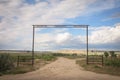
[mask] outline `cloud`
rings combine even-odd
[[[65,33],[57,34],[56,38],[56,42],[57,44],[61,44],[65,42],[70,39],[71,36],[70,33],[66,33],[68,32]]]
[[[53,50],[58,49],[85,49],[86,47],[86,36],[81,34],[77,35],[73,35],[72,31],[70,34],[69,29],[67,30],[62,30],[61,28],[61,33],[59,29],[58,33],[56,30],[52,30],[52,31],[50,34],[49,32],[47,33],[42,34],[42,32],[40,35],[36,36],[36,45],[39,45],[35,47],[37,48],[38,46],[40,50],[41,47],[41,49],[45,49],[45,48],[49,50],[49,49]],[[119,50],[120,48],[120,44],[119,46],[120,40],[120,27],[119,22],[118,24],[114,24],[116,25],[115,27],[111,26],[104,26],[92,28],[90,26],[89,31],[89,49],[102,49],[106,50],[104,49],[113,50]],[[75,33],[75,30],[74,31]],[[57,33],[54,33],[55,32]]]
[[[105,27],[100,27],[100,28],[96,30],[91,32],[90,39],[91,40],[90,43],[94,44],[92,43],[97,44],[111,43],[115,42],[119,39],[120,35],[119,36],[120,32],[120,26],[112,27],[108,26],[110,27],[106,27],[104,26]],[[95,40],[96,39],[98,40]]]
[[[116,24],[115,27],[108,26],[104,26],[97,28],[99,29],[92,30],[90,35],[89,36],[89,43],[91,48],[108,49],[119,50],[120,49],[120,45],[118,45],[120,42],[120,34],[119,36],[120,32],[120,25],[118,24]]]
[[[55,0],[44,0],[46,1],[40,0],[35,0],[37,1],[33,4],[26,3],[25,0],[0,0],[0,16],[2,16],[2,18],[0,18],[0,36],[1,34],[0,41],[0,49],[31,49],[32,39],[32,25],[35,24],[64,24],[64,22],[68,19],[77,18],[75,17],[83,16],[89,13],[91,14],[98,11],[103,11],[109,9],[115,8],[116,6],[116,1],[120,1],[118,0],[100,0],[102,1],[94,0]],[[47,37],[50,36],[56,37],[57,36],[55,36],[46,34],[44,38],[44,36],[41,35],[43,39],[42,41],[46,40],[46,42],[48,38],[51,40],[49,41],[55,41],[56,43],[69,42],[69,44],[72,40],[74,43],[74,40],[78,40],[77,42],[79,42],[79,41],[78,38],[72,39],[71,38],[71,34],[68,33],[68,32],[63,34],[58,34],[57,37],[58,37],[62,37],[60,39],[56,38],[56,41],[49,37]],[[105,3],[109,3],[109,7],[108,5],[105,5]],[[48,45],[46,44],[42,44],[46,46]],[[96,4],[99,2],[100,2],[100,4]],[[76,45],[72,45],[70,46],[74,46]],[[95,32],[98,34],[100,33]],[[69,41],[70,39],[71,41]],[[107,33],[106,34],[107,36]]]

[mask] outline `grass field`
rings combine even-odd
[[[71,59],[73,59],[86,58],[86,54],[85,56],[86,53],[82,54],[70,53],[71,54],[67,53],[53,53],[49,52],[51,53],[48,52],[44,53],[46,52],[40,53],[39,52],[35,53],[34,59],[35,57],[35,64],[33,68],[31,64],[32,63],[31,60],[33,58],[29,58],[27,59],[27,57],[31,57],[32,53],[30,52],[23,53],[25,52],[23,52],[19,53],[21,52],[17,53],[10,53],[6,52],[8,53],[0,53],[0,55],[3,54],[9,54],[12,59],[13,63],[14,63],[14,67],[11,69],[9,69],[5,71],[0,72],[0,75],[9,74],[16,74],[29,72],[37,69],[56,60],[58,56],[59,57],[63,57]],[[97,65],[86,65],[86,61],[84,60],[80,61],[82,60],[77,60],[76,63],[83,67],[87,70],[88,70],[101,73],[105,73],[115,75],[120,75],[120,59],[112,59],[112,61],[110,57],[109,59],[104,59],[104,63],[105,61],[104,65],[106,65],[102,67]],[[98,55],[103,54],[103,52],[89,52],[89,55]],[[17,66],[18,56],[22,56],[23,63],[22,61],[19,65],[20,66]],[[23,61],[26,59],[30,61],[29,62]],[[116,54],[119,54],[120,52],[116,52]]]
[[[58,58],[56,58],[56,57],[51,54],[43,54],[45,53],[42,54],[36,53],[34,59],[34,66],[30,65],[32,64],[32,60],[29,60],[29,62],[24,61],[19,63],[19,66],[17,66],[18,56],[22,56],[22,60],[23,58],[24,60],[28,57],[31,57],[31,53],[0,53],[0,56],[4,55],[5,56],[9,55],[9,59],[10,57],[12,59],[12,63],[15,65],[11,67],[13,68],[8,69],[6,68],[6,70],[4,69],[5,70],[1,69],[2,68],[6,67],[5,66],[5,65],[9,63],[8,62],[10,62],[10,60],[8,61],[7,59],[7,62],[6,62],[5,62],[7,58],[5,59],[6,58],[1,59],[0,63],[1,61],[0,65],[1,65],[0,69],[1,71],[0,70],[0,75],[9,74],[16,74],[29,72],[37,69],[45,65],[46,64],[50,63]],[[9,64],[10,65],[6,66],[8,67],[11,65]],[[31,59],[33,58],[28,58]],[[2,67],[3,65],[4,67]]]
[[[77,64],[81,66],[86,70],[96,72],[97,73],[108,74],[120,76],[120,58],[118,59],[119,58],[115,59],[111,59],[113,60],[109,59],[104,59],[104,65],[103,66],[101,65],[95,64],[91,64],[87,65],[86,62],[86,60],[77,60],[76,63]]]

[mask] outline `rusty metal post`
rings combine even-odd
[[[35,34],[34,36],[35,29],[33,25],[33,34],[32,47],[32,66],[34,66],[34,38]]]
[[[19,67],[19,55],[17,58],[17,67]]]
[[[87,50],[86,48],[87,56],[87,65],[88,63],[88,25],[86,28],[86,36],[87,48],[86,46]]]
[[[102,67],[104,64],[104,58],[102,54]]]

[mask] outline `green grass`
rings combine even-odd
[[[120,67],[120,58],[106,58],[105,61],[104,61],[106,66],[111,66],[116,67]]]
[[[71,54],[59,53],[53,53],[53,56],[59,57],[63,57],[71,59],[84,58],[87,56],[85,55],[83,55]]]
[[[74,59],[85,58],[87,56],[83,55],[79,55],[75,56],[71,55],[72,56],[64,56],[65,58]]]
[[[86,60],[77,60],[76,63],[77,64],[84,68],[86,70],[98,73],[107,74],[120,76],[120,67],[111,66],[105,65],[104,66],[95,64],[91,64],[87,65],[86,62]]]
[[[11,69],[14,68],[14,62],[12,58],[9,54],[0,54],[0,72],[3,72]]]
[[[56,58],[56,57],[51,54],[46,54],[42,53],[44,54],[38,54],[40,53],[35,54],[35,58],[34,56],[35,60],[34,58],[35,62],[35,63],[33,67],[32,67],[31,63],[33,63],[31,61],[32,57],[31,59],[31,54],[27,53],[29,54],[25,53],[10,53],[8,54],[10,59],[12,59],[13,62],[11,63],[13,63],[15,67],[13,67],[10,69],[8,69],[4,71],[0,72],[0,76],[7,74],[17,74],[29,72],[37,69],[45,65],[46,64],[50,63],[58,58]],[[18,68],[16,65],[17,63],[18,56],[22,56],[21,59],[23,62],[20,63]],[[26,62],[26,60],[29,60],[31,62]],[[6,53],[2,53],[5,55],[6,55]],[[1,56],[3,54],[1,53],[0,53]],[[3,58],[1,57],[0,57],[1,59]]]
[[[10,70],[6,71],[1,74],[5,74],[3,75],[7,74],[20,74],[28,72],[35,70],[34,67],[30,66],[26,67],[26,66],[22,67],[17,67]]]
[[[38,59],[42,59],[48,61],[55,60],[56,58],[54,55],[50,54],[42,54],[40,55],[39,54],[35,55],[35,58]]]

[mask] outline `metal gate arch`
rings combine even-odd
[[[87,54],[86,61],[87,65],[88,63],[88,26],[90,25],[33,25],[33,32],[32,37],[33,35],[32,40],[32,66],[34,66],[34,53],[35,55],[34,50],[34,43],[35,41],[34,42],[35,38],[35,29],[38,28],[85,28],[86,30],[86,56]]]

